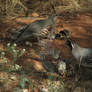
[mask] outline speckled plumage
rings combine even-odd
[[[36,37],[39,39],[39,38],[43,36],[44,38],[44,34],[42,33],[46,33],[47,38],[54,38],[53,35],[54,35],[55,27],[55,17],[54,16],[50,16],[49,18],[48,16],[48,19],[41,20],[37,20],[34,22],[30,24],[20,33],[15,41],[15,42],[19,42],[29,38]],[[48,33],[42,31],[47,31],[43,29],[48,29]],[[48,28],[50,25],[51,27],[50,32]]]

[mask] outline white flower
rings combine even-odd
[[[5,54],[5,52],[3,52],[0,54],[4,56]]]
[[[15,64],[15,69],[18,70],[20,69],[20,66],[17,64]]]
[[[16,50],[13,50],[14,53],[16,53]]]
[[[15,43],[12,45],[15,47],[18,45]]]
[[[23,92],[29,92],[28,89],[23,89]]]
[[[8,43],[7,46],[10,46],[10,43]]]
[[[45,88],[40,89],[43,91],[41,92],[48,92],[48,90],[49,89]]]
[[[4,57],[2,61],[4,62],[2,63],[7,63],[7,59],[5,58]]]
[[[25,52],[25,49],[23,49],[23,52]]]

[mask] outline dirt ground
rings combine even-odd
[[[70,59],[73,58],[73,57],[69,48],[64,44],[65,42],[65,40],[55,40],[51,41],[47,40],[42,40],[41,43],[38,43],[34,44],[30,43],[28,46],[23,43],[19,44],[17,48],[19,49],[24,48],[26,49],[26,51],[24,55],[17,59],[16,63],[22,67],[22,69],[26,71],[25,76],[28,80],[32,79],[33,87],[34,85],[33,89],[30,87],[28,83],[26,83],[26,86],[23,92],[53,92],[47,90],[50,82],[49,77],[48,79],[49,74],[43,66],[42,62],[40,59],[39,53],[41,53],[45,54],[45,51],[49,51],[51,49],[58,49],[60,52],[60,56],[64,58]],[[68,31],[72,33],[71,34],[70,38],[82,47],[92,48],[92,14],[90,13],[78,13],[74,14],[66,14],[59,17],[56,22],[56,28],[55,33],[57,33],[61,30],[65,29],[70,30]],[[88,68],[82,67],[81,68],[79,71],[75,72],[74,73],[72,67],[74,68],[74,66],[76,62],[76,60],[74,60],[71,65],[68,66],[68,67],[72,73],[69,73],[69,75],[67,70],[67,74],[63,75],[58,75],[57,73],[53,73],[53,80],[54,88],[59,86],[61,79],[63,83],[64,88],[63,86],[62,90],[64,91],[54,91],[57,92],[92,92],[92,84],[91,86],[92,79],[92,74],[91,77],[91,78],[87,77],[90,76],[89,74],[92,73],[92,70]],[[16,29],[17,27],[25,25],[30,23],[36,20],[41,19],[45,19],[43,18],[11,18],[5,19],[7,18],[3,18],[1,19],[0,20],[0,39],[1,37],[0,44],[0,50],[4,50],[8,42],[9,43],[13,43],[13,41],[7,39],[8,33],[7,35],[7,30],[10,29]],[[0,92],[17,92],[18,91],[13,91],[14,89],[14,88],[18,87],[21,89],[18,85],[18,84],[20,80],[20,73],[18,73],[14,72],[10,73],[0,71]],[[52,61],[58,62],[58,60],[55,60],[51,58],[50,60],[52,60],[49,62],[54,62]],[[8,59],[11,59],[11,56],[7,55]],[[9,80],[6,82],[1,80]],[[42,91],[42,89],[46,90],[48,91]],[[47,61],[48,59],[50,57],[47,57]],[[56,70],[56,66],[54,66],[55,68]],[[9,78],[10,75],[10,80]],[[43,45],[43,49],[42,47]],[[87,73],[88,71],[89,73]],[[15,79],[12,79],[13,78]]]

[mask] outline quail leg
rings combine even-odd
[[[79,68],[80,69],[81,62],[82,60],[82,56],[80,56]]]

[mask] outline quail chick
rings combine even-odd
[[[55,72],[55,69],[53,65],[50,61],[47,61],[45,56],[41,55],[40,57],[42,61],[43,67],[47,70],[45,71],[51,72]]]
[[[49,56],[52,56],[52,58],[57,59],[60,57],[60,50],[56,49],[50,49],[48,53]]]
[[[78,44],[68,39],[66,42],[66,44],[70,47],[72,54],[78,62],[85,63],[86,61],[86,63],[90,61],[92,64],[92,48],[83,48],[78,45]]]

